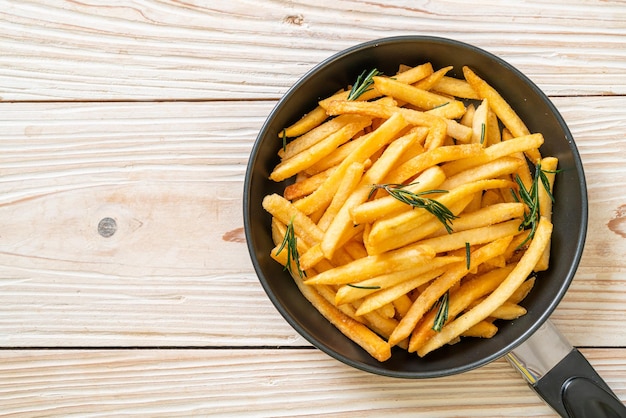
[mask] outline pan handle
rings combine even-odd
[[[571,346],[550,321],[546,321],[538,331],[523,344],[507,355],[507,359],[526,379],[531,387],[557,412],[563,417],[580,418],[626,418],[626,408],[580,352]]]

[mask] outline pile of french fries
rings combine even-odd
[[[452,66],[435,71],[429,62],[411,68],[400,64],[397,74],[373,76],[366,92],[348,101],[350,87],[318,102],[318,106],[279,134],[284,146],[279,151],[280,161],[269,177],[278,182],[293,178],[282,195],[274,194],[264,197],[263,208],[272,215],[271,233],[276,245],[270,256],[288,269],[302,293],[328,321],[379,361],[388,360],[395,345],[422,356],[465,337],[491,338],[498,332],[497,320],[514,320],[527,312],[520,303],[534,286],[534,272],[548,269],[551,234],[552,190],[558,159],[541,156],[542,133],[530,133],[523,121],[496,90],[468,67],[463,67],[464,80],[448,76]],[[539,163],[549,181],[549,187],[538,187],[540,214],[533,230],[520,226],[531,208],[518,198],[521,184],[530,191],[536,175],[533,170]],[[444,205],[454,216],[447,225],[427,209],[406,204],[385,191],[380,184],[416,194]]]

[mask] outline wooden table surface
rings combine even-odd
[[[572,286],[551,318],[573,345],[578,346],[623,401],[626,395],[626,2],[617,0],[457,1],[245,0],[235,1],[115,0],[0,0],[0,416],[314,416],[353,417],[392,415],[422,417],[555,416],[503,359],[462,375],[430,380],[406,380],[371,375],[341,364],[313,348],[284,321],[263,292],[249,260],[243,231],[242,192],[247,159],[259,128],[281,95],[312,66],[342,49],[364,41],[395,35],[414,34],[442,36],[468,42],[501,56],[526,74],[551,97],[572,131],[582,157],[589,188],[589,228],[585,252]]]

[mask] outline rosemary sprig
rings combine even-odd
[[[535,167],[535,174],[530,189],[526,188],[518,174],[514,177],[519,189],[519,198],[513,191],[513,196],[517,201],[521,201],[528,207],[528,211],[526,211],[519,229],[530,229],[530,233],[523,242],[518,245],[518,249],[522,247],[533,238],[541,215],[541,210],[539,202],[539,182],[543,186],[549,197],[554,203],[554,197],[550,189],[550,185],[546,173],[557,173],[558,171],[548,171],[540,169],[542,164],[538,163]]]
[[[437,302],[438,309],[434,321],[432,328],[433,331],[440,332],[443,327],[448,320],[449,300],[449,291],[445,292]]]
[[[351,287],[359,289],[374,290],[382,289],[381,288],[380,286],[369,286],[353,284],[348,283],[347,285],[350,287]]]
[[[457,218],[445,205],[433,199],[420,196],[435,193],[448,193],[448,190],[431,190],[415,193],[405,189],[406,185],[390,183],[388,184],[374,184],[370,193],[370,197],[377,189],[385,190],[389,195],[402,202],[415,208],[421,208],[426,210],[435,216],[444,226],[449,234],[452,232],[451,221]]]
[[[283,151],[286,151],[287,142],[286,129],[283,129],[281,133],[282,143],[282,145]]]
[[[285,265],[284,269],[288,270],[290,274],[294,275],[294,272],[292,270],[292,262],[296,264],[298,274],[300,278],[306,277],[306,272],[303,271],[300,266],[299,255],[297,248],[297,238],[294,231],[293,222],[293,217],[288,224],[286,230],[285,235],[282,242],[280,246],[277,250],[276,255],[280,254],[282,250],[286,248],[287,252],[287,261]]]
[[[482,145],[484,143],[486,131],[486,127],[485,123],[482,123],[481,125],[481,129],[480,144]]]
[[[469,270],[470,270],[471,262],[470,243],[469,242],[465,242],[465,246],[466,264],[466,269]]]
[[[373,77],[383,74],[374,68],[368,73],[365,72],[368,70],[365,70],[358,76],[356,81],[352,87],[349,94],[347,98],[349,101],[358,99],[361,95],[370,90],[371,90],[371,86],[374,82]]]

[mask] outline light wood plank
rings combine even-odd
[[[68,350],[0,351],[0,405],[4,415],[13,417],[48,416],[80,417],[134,415],[157,417],[200,416],[244,417],[261,416],[291,416],[375,417],[391,413],[395,416],[428,417],[468,417],[513,416],[552,417],[556,416],[503,359],[465,374],[436,379],[420,380],[397,379],[373,375],[350,368],[315,350],[269,350],[122,350],[114,351]],[[586,349],[584,353],[591,363],[622,400],[626,399],[626,350]]]
[[[176,103],[1,104],[0,117],[4,128],[0,135],[0,219],[4,219],[0,236],[0,344],[5,347],[64,346],[199,346],[302,345],[306,343],[287,325],[264,295],[249,261],[242,228],[241,199],[243,177],[250,147],[273,102],[249,102],[242,112],[241,104],[228,102]],[[622,126],[626,101],[624,97],[558,98],[553,99],[573,131],[583,159],[589,184],[590,224],[586,249],[576,280],[554,315],[555,322],[575,346],[624,346],[626,342],[622,310],[626,303],[626,282],[622,279],[626,241],[621,226],[626,199],[623,193],[626,165]],[[117,219],[118,231],[107,239],[98,234],[97,224],[104,216]]]
[[[457,0],[390,4],[386,2],[338,1],[299,2],[265,1],[210,2],[132,1],[106,3],[90,0],[78,2],[49,0],[43,1],[2,0],[0,6],[0,95],[3,100],[126,100],[276,98],[316,63],[343,49],[361,42],[388,36],[415,34],[448,37],[471,43],[497,54],[519,68],[552,95],[595,94],[626,94],[625,46],[626,42],[626,11],[621,1],[555,0],[537,2],[521,1],[475,3]]]

